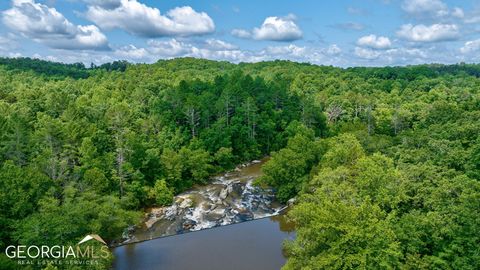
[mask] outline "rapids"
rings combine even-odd
[[[119,245],[132,243],[178,234],[248,221],[276,215],[286,208],[275,200],[274,191],[270,189],[264,189],[253,185],[253,181],[261,175],[261,166],[267,159],[263,159],[239,166],[235,170],[216,177],[208,185],[199,185],[175,197],[173,205],[166,207],[152,208],[147,211],[145,219],[142,224],[130,228],[124,233],[123,238]]]

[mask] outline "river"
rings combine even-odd
[[[286,222],[283,212],[286,207],[277,202],[271,189],[263,189],[253,185],[253,181],[261,175],[261,166],[266,159],[237,167],[234,171],[215,177],[210,184],[198,186],[176,196],[172,206],[148,209],[144,223],[129,231],[113,252],[115,256],[113,269],[220,269],[279,269],[286,262],[281,249],[283,240],[294,237],[293,225]]]
[[[249,270],[253,269],[272,270],[279,270],[285,262],[282,250],[282,241],[294,238],[293,225],[286,223],[282,215],[257,220],[184,234],[160,238],[153,240],[121,246],[113,250],[115,258],[113,268],[120,270],[190,270],[194,269],[201,270]]]

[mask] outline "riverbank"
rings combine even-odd
[[[151,208],[146,212],[144,221],[124,234],[122,241],[115,242],[112,246],[116,246],[154,239],[160,237],[174,235],[237,223],[276,215],[286,207],[275,200],[275,195],[272,189],[253,186],[253,181],[261,176],[261,167],[269,158],[260,160],[238,166],[235,170],[217,176],[208,184],[195,186],[191,189],[176,196],[172,205],[165,207]]]

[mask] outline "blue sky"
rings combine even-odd
[[[13,57],[26,56],[64,62],[102,63],[117,60],[152,63],[160,59],[188,56],[235,62],[252,62],[277,59],[282,59],[319,64],[341,66],[378,66],[435,63],[480,62],[480,2],[476,0],[344,0],[330,1],[306,0],[302,1],[272,0],[253,1],[245,0],[191,1],[123,0],[5,0],[0,2],[0,55]]]

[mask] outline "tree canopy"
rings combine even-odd
[[[13,59],[1,58],[0,66],[0,248],[15,244],[78,242],[85,234],[96,233],[108,240],[117,239],[125,228],[140,221],[142,207],[169,204],[174,195],[196,184],[206,183],[211,175],[229,169],[242,162],[271,155],[257,184],[273,186],[279,199],[284,203],[295,196],[298,200],[288,215],[297,225],[297,239],[284,245],[289,259],[284,269],[413,269],[479,269],[479,263],[480,155],[480,96],[479,65],[429,65],[398,67],[345,69],[282,61],[234,64],[189,58],[162,60],[150,65],[116,62],[103,65],[63,64],[25,58]]]

